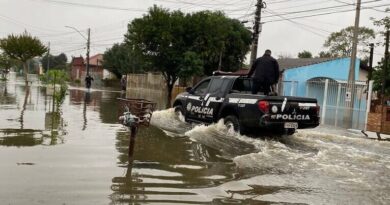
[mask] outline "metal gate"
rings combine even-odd
[[[306,96],[309,97],[316,98],[321,108],[320,112],[321,120],[321,124],[325,124],[330,125],[347,128],[357,129],[361,130],[365,129],[366,119],[368,85],[364,81],[356,81],[354,85],[345,81],[340,81],[324,78],[316,78],[311,80],[307,81],[306,88]]]

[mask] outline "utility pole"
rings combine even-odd
[[[372,78],[373,66],[373,60],[374,48],[374,44],[372,43],[369,44],[370,48],[369,64],[368,82],[367,80],[368,83]]]
[[[258,43],[259,39],[259,35],[261,31],[261,12],[262,8],[265,8],[265,3],[261,0],[257,0],[255,15],[255,20],[253,29],[252,42],[252,46],[250,62],[250,67],[256,59],[257,55]]]
[[[352,50],[350,66],[348,78],[348,82],[354,84],[355,80],[355,68],[356,64],[357,48],[358,41],[359,27],[360,16],[361,4],[361,0],[357,0],[357,5],[356,9],[355,22],[354,29],[352,46]]]
[[[49,70],[50,66],[50,43],[49,41],[48,46],[47,61],[47,67],[46,74]]]
[[[360,14],[361,6],[361,0],[357,0],[356,12],[355,17],[355,21],[352,45],[352,51],[350,65],[348,77],[348,83],[349,85],[347,89],[347,93],[349,93],[349,97],[350,101],[347,104],[348,109],[347,110],[344,117],[344,124],[347,128],[351,128],[352,126],[352,120],[354,103],[354,99],[355,73],[356,62],[357,50],[358,39],[359,29]]]
[[[87,44],[87,49],[86,58],[87,64],[86,62],[87,76],[89,76],[89,71],[90,67],[89,62],[90,46],[90,28],[88,28]]]
[[[382,83],[381,94],[381,122],[380,131],[381,132],[377,133],[378,137],[379,140],[380,138],[380,133],[383,131],[384,117],[383,118],[385,110],[384,108],[385,96],[386,82],[388,73],[387,68],[388,70],[389,56],[389,46],[390,30],[387,30],[386,34],[385,47],[385,55],[383,67]]]

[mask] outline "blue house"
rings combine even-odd
[[[279,88],[279,92],[286,96],[300,96],[317,98],[321,108],[322,123],[338,126],[343,126],[343,119],[347,110],[351,108],[351,103],[353,103],[353,119],[352,128],[361,129],[364,125],[366,106],[366,98],[367,88],[366,83],[368,71],[365,67],[360,65],[360,59],[356,60],[355,74],[356,84],[353,86],[347,83],[350,63],[350,58],[309,58],[307,59],[279,59],[278,62],[282,73]]]

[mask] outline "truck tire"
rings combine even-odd
[[[242,133],[241,132],[240,126],[238,118],[234,115],[230,115],[224,118],[224,122],[225,126],[229,129],[233,128],[234,131],[238,133]]]
[[[289,129],[285,129],[285,134],[288,135],[293,135],[295,133],[296,129],[291,128]]]
[[[180,119],[184,118],[184,111],[182,105],[178,105],[174,107],[174,111],[177,118],[178,117]]]

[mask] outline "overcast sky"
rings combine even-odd
[[[256,0],[82,0],[0,0],[0,38],[4,37],[11,33],[20,33],[25,30],[38,37],[46,44],[50,41],[52,54],[66,53],[69,59],[73,56],[86,55],[86,40],[79,34],[66,26],[71,26],[76,28],[86,35],[86,29],[91,27],[91,55],[102,53],[114,43],[122,42],[128,22],[135,18],[140,17],[154,4],[171,9],[179,9],[185,12],[192,12],[202,10],[223,10],[229,17],[250,21],[247,26],[252,27]],[[285,55],[296,57],[298,52],[306,49],[316,55],[324,49],[323,44],[327,36],[331,33],[354,24],[354,4],[357,0],[267,0],[267,7],[262,14],[264,23],[259,43],[259,56],[266,49],[271,49],[274,56]],[[363,0],[360,25],[378,30],[372,23],[369,17],[382,18],[390,14],[383,11],[390,6],[390,0]],[[375,62],[383,56],[384,48],[377,47],[375,53]],[[295,18],[325,13],[331,14],[313,17]],[[382,40],[377,37],[376,41]],[[285,15],[292,12],[293,14]]]

